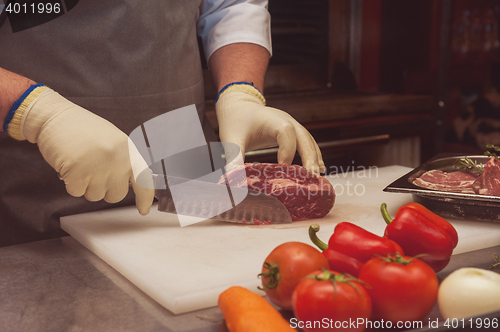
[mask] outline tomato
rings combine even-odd
[[[439,283],[436,275],[433,269],[421,260],[417,258],[395,254],[391,254],[384,257],[380,256],[375,257],[366,262],[360,271],[359,278],[364,281],[370,286],[367,290],[372,300],[373,308],[373,319],[390,321],[394,323],[398,321],[409,321],[420,320],[426,317],[436,303]]]
[[[359,280],[348,274],[343,274],[329,270],[321,270],[313,273],[307,277],[302,279],[297,285],[292,296],[293,312],[297,321],[291,320],[291,324],[293,324],[307,332],[320,331],[332,331],[340,329],[348,331],[361,331],[365,329],[367,321],[371,314],[372,307],[369,295]]]
[[[310,245],[299,242],[287,242],[276,247],[266,258],[262,268],[262,273],[258,275],[261,277],[263,289],[271,302],[286,310],[292,310],[291,299],[292,293],[294,288],[300,279],[312,272],[324,268],[328,268],[329,264],[327,260],[320,251]]]

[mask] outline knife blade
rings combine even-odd
[[[257,191],[204,181],[187,179],[174,176],[155,174],[155,195],[158,200],[158,211],[172,213],[182,216],[190,216],[205,219],[211,219],[237,223],[258,225],[292,223],[292,219],[284,204],[274,197]]]

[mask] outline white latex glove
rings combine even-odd
[[[148,214],[154,198],[153,182],[150,171],[146,163],[126,134],[120,130],[108,121],[74,104],[53,91],[49,89],[29,105],[20,128],[21,135],[32,143],[37,143],[41,153],[46,161],[60,174],[65,183],[67,192],[71,195],[77,197],[83,196],[90,201],[98,201],[102,199],[110,203],[115,203],[121,201],[129,191],[129,181],[134,191],[137,208],[142,215]],[[134,174],[141,173],[140,186],[135,183]]]
[[[304,167],[315,174],[326,172],[320,149],[311,134],[289,114],[281,110],[265,106],[265,100],[257,89],[248,85],[235,85],[222,92],[216,104],[216,112],[218,120],[220,140],[237,144],[241,148],[242,157],[247,151],[278,146],[278,163],[290,164],[295,156],[295,152],[298,151]],[[240,163],[242,158],[240,155],[239,159]]]

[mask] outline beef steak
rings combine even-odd
[[[413,181],[413,184],[428,189],[444,191],[448,192],[469,193],[473,194],[475,193],[472,186],[478,175],[461,171],[449,172],[444,172],[440,170],[430,170],[425,173]]]
[[[263,163],[257,164],[247,163],[244,165],[246,173],[246,179],[237,176],[236,169],[226,173],[226,177],[229,185],[236,187],[243,187],[247,186],[249,190],[253,190],[265,193],[275,197],[282,202],[290,213],[293,221],[303,220],[317,218],[321,218],[327,215],[334,205],[335,197],[335,192],[333,187],[329,181],[323,177],[315,175],[307,171],[304,167],[297,165],[290,165]],[[223,177],[219,183],[224,183]]]
[[[494,157],[492,157],[484,166],[483,170],[481,174],[473,184],[472,187],[475,193],[483,195],[500,196],[500,160]]]

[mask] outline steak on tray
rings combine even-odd
[[[261,163],[257,164],[247,163],[244,165],[246,173],[246,179],[237,176],[236,169],[226,173],[226,177],[229,185],[236,187],[248,187],[248,189],[265,193],[275,197],[282,202],[290,213],[292,220],[296,221],[317,218],[321,218],[327,215],[333,207],[335,199],[335,192],[333,187],[329,181],[323,177],[315,175],[307,171],[304,167],[297,165],[292,165]],[[223,183],[224,177],[218,182]]]
[[[468,193],[474,194],[475,193],[472,187],[478,176],[478,175],[461,171],[449,172],[444,172],[440,170],[431,170],[426,172],[418,178],[413,181],[413,184],[427,189],[451,192]]]
[[[429,170],[412,182],[414,185],[428,189],[442,191],[462,193],[496,196],[500,196],[500,160],[492,156],[484,166],[480,175],[463,171],[445,172],[438,170]]]

